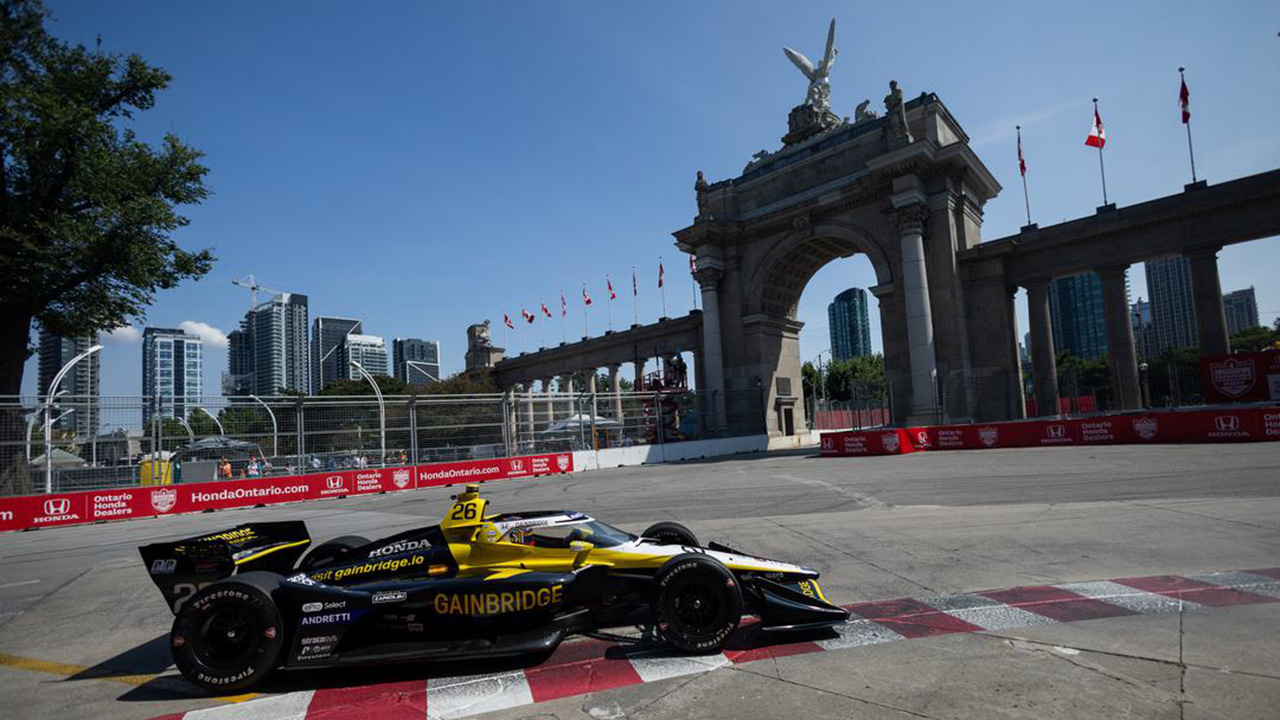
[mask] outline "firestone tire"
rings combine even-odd
[[[302,558],[298,565],[298,570],[310,570],[342,559],[354,549],[369,544],[369,540],[361,536],[349,535],[332,539],[313,548]]]
[[[692,547],[700,547],[698,540],[694,533],[682,524],[668,521],[654,524],[641,533],[642,537],[649,538],[667,544],[682,545]]]
[[[717,560],[697,553],[686,553],[666,561],[655,577],[652,605],[658,632],[665,641],[683,652],[697,654],[717,652],[739,624],[743,609],[742,593],[734,574]]]
[[[287,633],[279,610],[272,598],[272,591],[279,586],[279,575],[265,573],[248,573],[214,583],[195,594],[177,615],[171,633],[171,650],[177,669],[192,683],[215,693],[244,690],[258,683],[279,666],[285,646]]]

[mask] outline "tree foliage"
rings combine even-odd
[[[1280,324],[1274,330],[1263,326],[1257,326],[1245,329],[1231,336],[1230,345],[1233,351],[1240,351],[1257,352],[1277,347],[1275,343],[1280,342]]]
[[[820,398],[825,391],[826,400],[847,401],[853,400],[875,402],[882,401],[886,396],[884,356],[878,355],[858,356],[844,360],[832,360],[824,365],[820,370],[811,363],[805,362],[801,369],[802,380],[805,394],[810,396],[817,394]]]
[[[208,250],[189,252],[179,247],[171,235],[189,222],[176,208],[200,202],[208,196],[200,153],[170,133],[155,149],[126,126],[136,113],[150,109],[172,78],[137,55],[112,54],[65,43],[51,36],[44,27],[45,12],[38,0],[0,0],[0,319],[0,395],[18,392],[33,322],[58,335],[71,336],[119,327],[144,315],[156,292],[208,273],[213,259]]]

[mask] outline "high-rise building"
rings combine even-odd
[[[61,381],[57,392],[66,391],[65,402],[55,401],[52,412],[55,427],[64,430],[74,430],[76,438],[90,438],[98,433],[98,400],[100,392],[100,368],[99,353],[95,353],[76,364]],[[54,378],[67,363],[97,343],[98,339],[97,333],[75,338],[64,338],[43,330],[39,333],[38,386],[39,397],[43,400]]]
[[[1151,303],[1140,298],[1130,306],[1131,322],[1136,354],[1139,359],[1148,359],[1153,357],[1157,354],[1152,316]]]
[[[872,354],[870,332],[869,315],[866,291],[860,288],[850,288],[838,294],[828,306],[828,312],[831,352],[833,359],[846,360],[856,356],[868,356]]]
[[[393,372],[396,379],[413,385],[422,385],[440,381],[440,361],[439,342],[408,338],[394,338],[393,343]]]
[[[1103,357],[1107,351],[1105,317],[1100,276],[1091,272],[1068,277],[1054,279],[1049,285],[1049,300],[1055,352],[1071,354],[1082,359],[1093,360]]]
[[[179,329],[157,328],[147,327],[143,332],[142,373],[142,392],[146,399],[144,406],[144,423],[150,423],[157,410],[162,418],[186,417],[188,411],[200,404],[203,391],[202,339]]]
[[[1148,293],[1150,299],[1154,332],[1154,350],[1157,354],[1170,347],[1191,348],[1199,346],[1199,342],[1190,277],[1189,263],[1183,255],[1145,261],[1145,270]]]
[[[310,391],[307,335],[308,331],[308,297],[295,293],[282,293],[250,309],[238,330],[229,335],[229,372],[223,389],[232,389],[234,394],[277,395],[282,390],[305,392]]]
[[[361,320],[348,318],[319,316],[314,319],[311,338],[311,394],[317,394],[336,379],[349,377],[349,369],[342,366],[339,361],[339,353],[342,343],[349,334],[363,334]]]
[[[1252,286],[1246,289],[1237,290],[1223,295],[1223,302],[1229,335],[1260,325],[1259,316],[1254,288]]]
[[[351,333],[347,334],[337,353],[341,367],[345,372],[344,378],[361,379],[360,372],[350,365],[352,361],[359,363],[371,376],[388,376],[387,355],[384,338],[377,336]]]

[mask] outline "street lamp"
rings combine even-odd
[[[185,419],[180,416],[175,415],[176,420],[187,432],[191,443],[195,443],[194,433],[191,427]]]
[[[26,455],[28,464],[30,464],[33,458],[31,456],[31,439],[34,426],[40,415],[44,410],[40,409],[28,424],[26,439]],[[74,409],[69,409],[60,414],[54,421],[55,424],[74,411]],[[65,394],[65,390],[64,392],[59,394]],[[46,447],[46,452],[49,450]]]
[[[103,349],[103,345],[94,345],[84,352],[76,356],[65,365],[61,369],[55,376],[46,392],[44,423],[45,464],[45,493],[52,493],[52,456],[51,452],[52,430],[51,406],[59,385],[66,375],[78,362]]]
[[[1144,408],[1149,408],[1151,405],[1149,383],[1149,365],[1145,362],[1141,362],[1138,367],[1142,386],[1142,400]]]
[[[359,363],[354,360],[350,360],[350,365],[356,369],[371,385],[377,398],[379,404],[380,422],[380,466],[385,466],[386,442],[385,415],[385,405],[383,397],[379,387],[374,377],[363,368]]]
[[[249,397],[264,407],[269,415],[272,423],[273,433],[273,451],[272,458],[278,458],[278,427],[276,417],[268,404],[263,401],[256,395],[250,395]]]
[[[199,410],[212,419],[218,429],[220,435],[226,436],[222,425],[217,416],[210,412],[202,406],[196,405],[192,409]]]

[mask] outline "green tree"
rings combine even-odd
[[[1257,352],[1274,347],[1276,342],[1280,340],[1280,329],[1273,330],[1262,326],[1247,328],[1231,336],[1230,341],[1231,348],[1236,351],[1242,351]]]
[[[0,0],[0,395],[19,394],[34,324],[57,334],[70,336],[117,328],[144,316],[157,291],[206,274],[214,261],[209,251],[183,251],[172,238],[173,232],[189,222],[176,208],[201,202],[208,195],[200,153],[170,134],[154,149],[126,127],[136,112],[148,110],[172,78],[137,55],[104,53],[56,40],[44,27],[47,14],[39,0]],[[0,478],[0,492],[20,490],[21,477]],[[21,426],[11,418],[0,421],[0,428]],[[13,458],[0,458],[0,465],[13,468]]]

